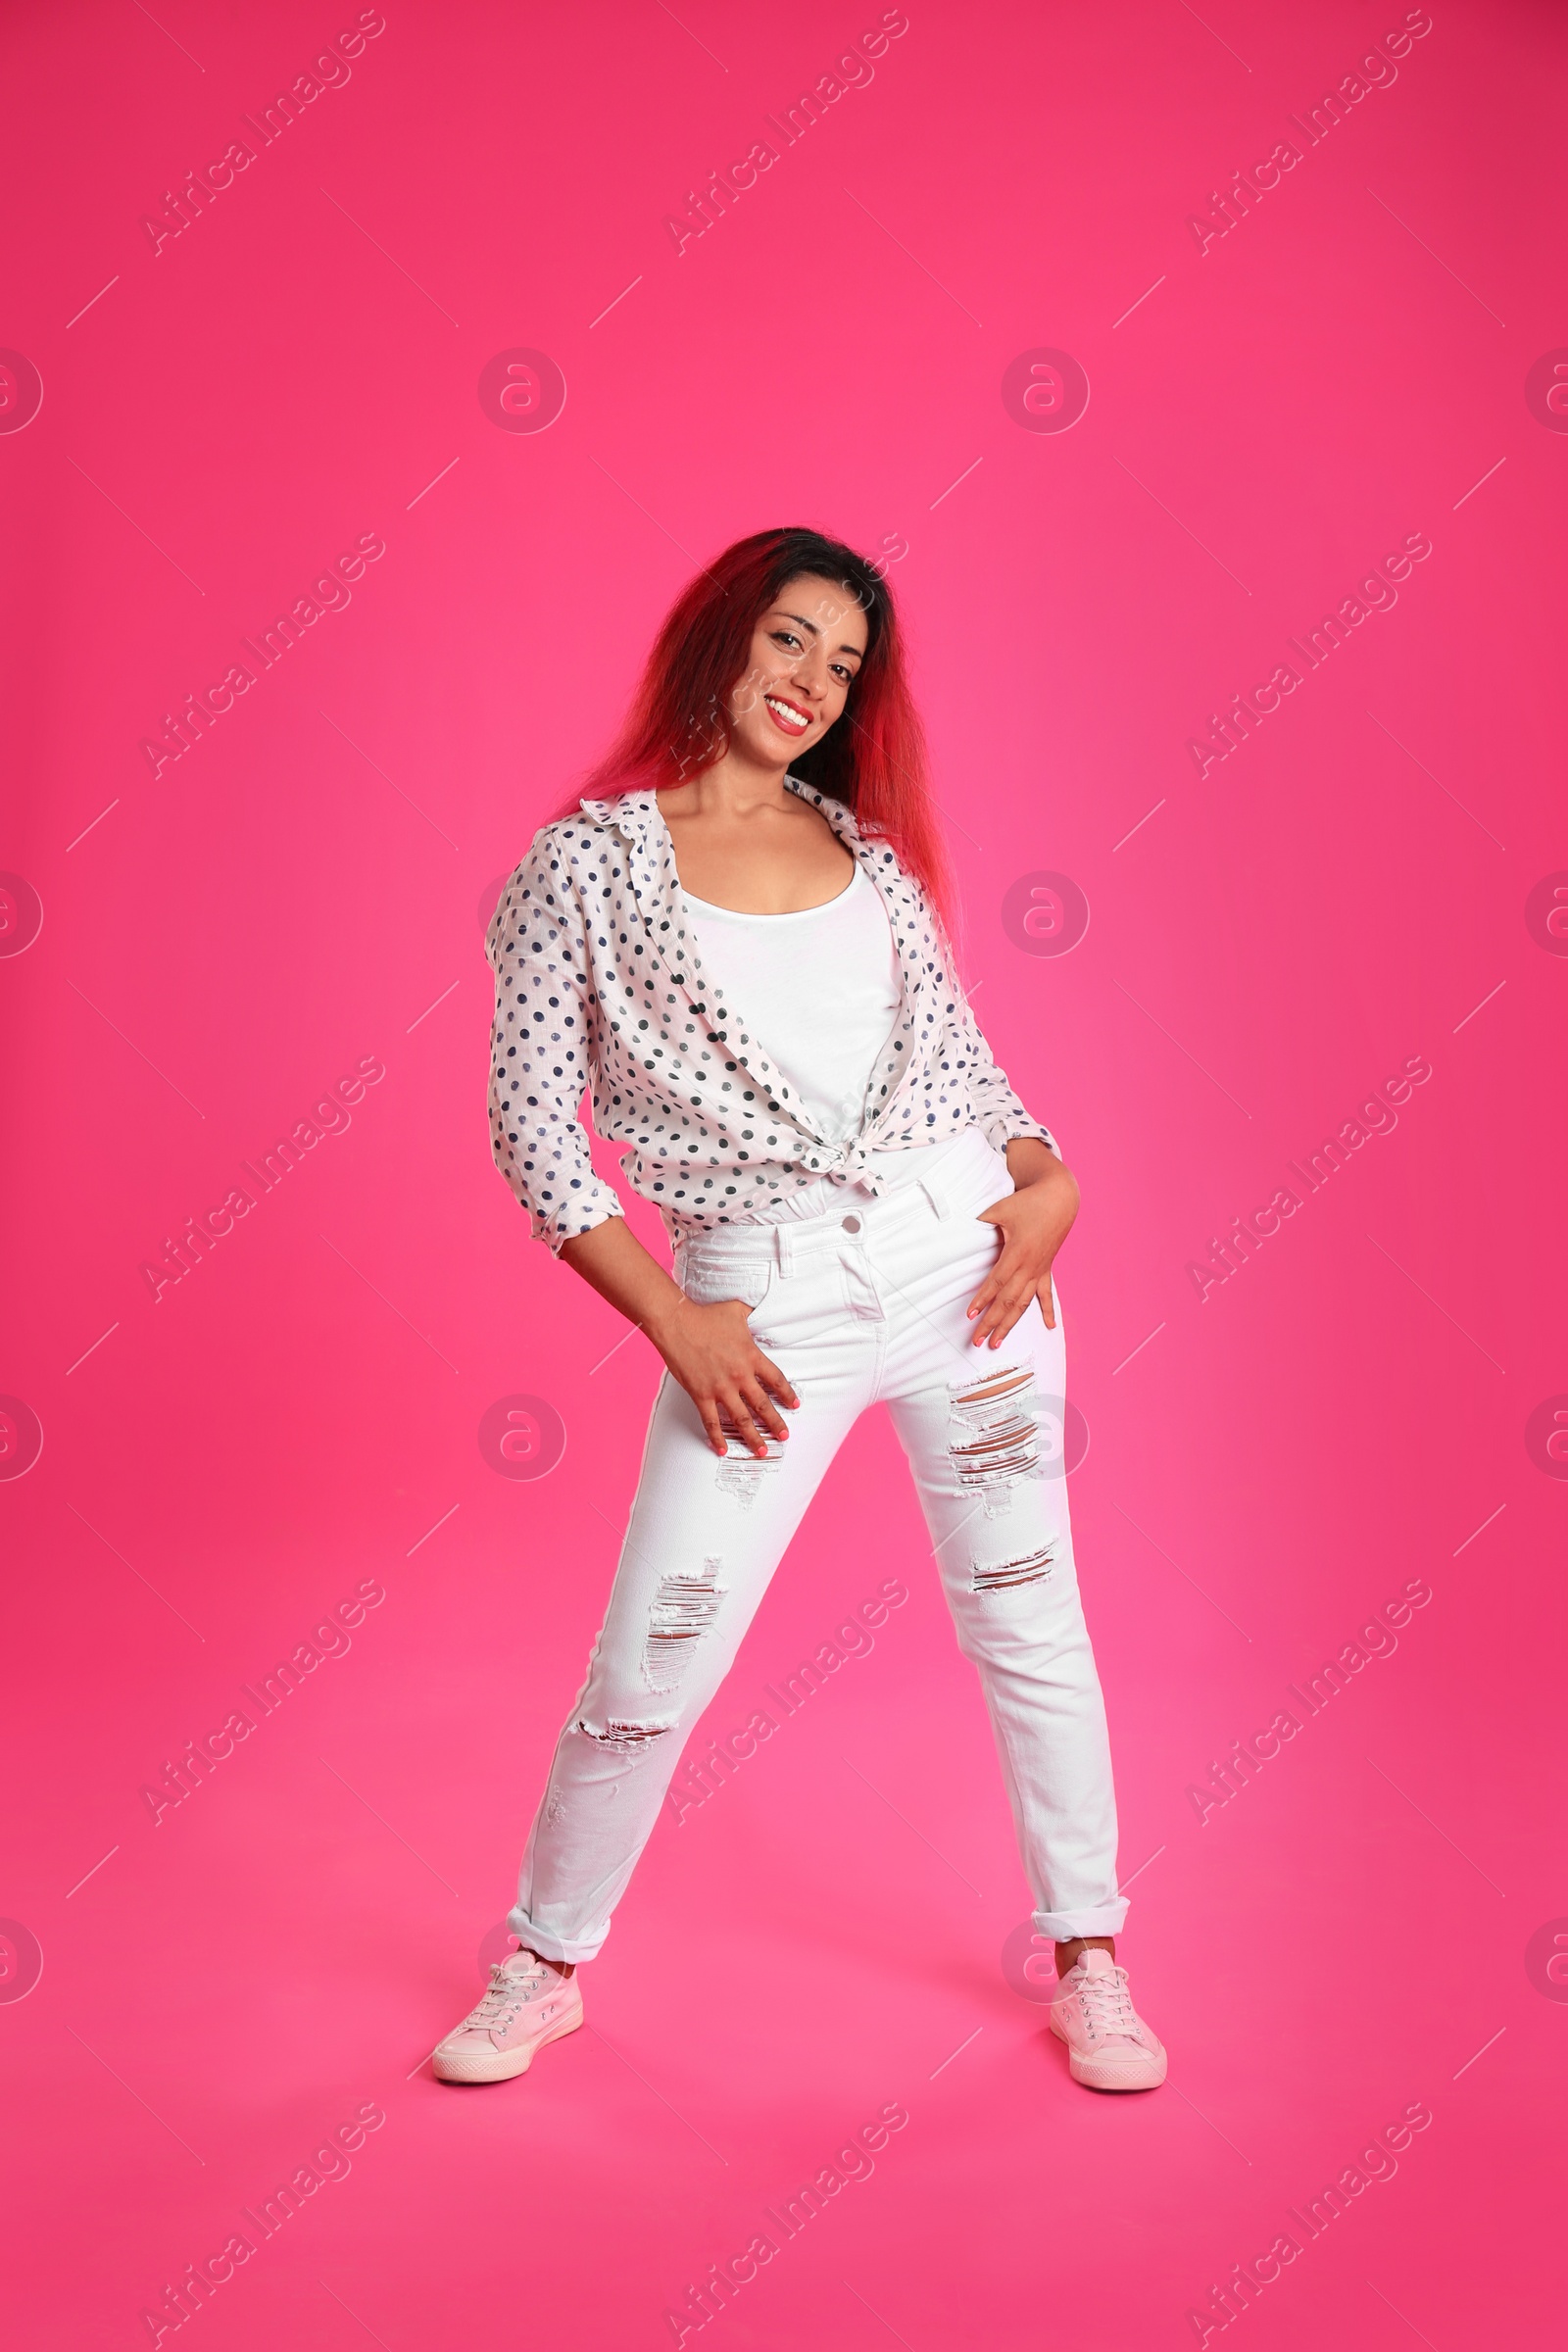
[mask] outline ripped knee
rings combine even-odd
[[[596,1747],[618,1755],[635,1756],[675,1729],[674,1719],[645,1721],[609,1718],[600,1726],[580,1718],[572,1728],[593,1742]]]
[[[1042,1544],[1017,1556],[998,1561],[986,1561],[972,1557],[970,1564],[970,1590],[977,1594],[1007,1591],[1048,1581],[1055,1567],[1058,1545],[1054,1537]]]
[[[1007,1508],[1012,1489],[1023,1479],[1041,1476],[1037,1393],[1033,1371],[1028,1365],[1007,1365],[969,1381],[951,1384],[949,1455],[961,1490],[976,1494],[989,1515]]]
[[[642,1676],[649,1690],[659,1693],[670,1693],[678,1688],[699,1645],[711,1632],[727,1586],[720,1581],[721,1558],[710,1555],[697,1570],[663,1575],[654,1600],[642,1656]]]

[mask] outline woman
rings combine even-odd
[[[509,1927],[518,1939],[476,2007],[433,2054],[440,2080],[488,2082],[523,2073],[537,2048],[583,2022],[577,1967],[598,1952],[694,1725],[710,1702],[824,1471],[860,1411],[884,1399],[911,1464],[960,1645],[980,1671],[1042,1936],[1054,1939],[1058,1977],[1051,2014],[1077,2080],[1105,2090],[1154,2087],[1166,2054],[1134,2009],[1112,1941],[1127,1909],[1115,1884],[1115,1814],[1103,1707],[1076,1587],[1062,1464],[1046,1460],[1039,1400],[1064,1396],[1063,1349],[1050,1270],[1079,1205],[1075,1181],[994,1062],[957,984],[945,920],[947,879],[891,597],[865,560],[809,530],[788,528],[741,541],[687,589],[664,623],[623,732],[577,807],[542,830],[501,900],[485,941],[497,983],[490,1102],[494,1157],[541,1240],[651,1339],[665,1363],[610,1606],[531,1829]],[[614,1191],[595,1175],[576,1109],[587,1086],[599,1135],[627,1144],[626,1179],[661,1207],[675,1250],[672,1277],[633,1238]]]

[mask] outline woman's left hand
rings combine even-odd
[[[1051,1149],[1037,1139],[1013,1139],[1005,1152],[1015,1190],[979,1214],[998,1228],[1001,1245],[993,1267],[966,1310],[975,1327],[971,1345],[989,1344],[994,1349],[1036,1298],[1048,1329],[1056,1327],[1052,1265],[1077,1215],[1080,1198],[1076,1181]]]

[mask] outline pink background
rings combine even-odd
[[[386,2123],[210,2300],[202,2338],[218,2347],[673,2342],[664,2314],[891,2100],[909,2122],[710,2327],[732,2345],[1128,2347],[1197,2341],[1189,2314],[1413,2101],[1434,2121],[1235,2325],[1262,2348],[1541,2341],[1557,2197],[1545,2120],[1568,2016],[1544,1955],[1567,1925],[1554,1727],[1565,1462],[1540,1434],[1568,1386],[1561,1251],[1563,938],[1530,895],[1568,864],[1546,693],[1561,640],[1563,416],[1525,379],[1562,346],[1564,21],[1547,5],[1440,5],[1397,68],[1312,147],[1291,128],[1403,9],[910,4],[906,31],[711,227],[678,252],[663,220],[880,20],[878,8],[387,6],[384,31],[177,236],[142,228],[357,13],[162,4],[24,12],[7,35],[8,347],[39,371],[43,407],[0,445],[9,537],[5,993],[10,1133],[3,1345],[6,1693],[0,2027],[14,2340],[113,2346],[367,2101]],[[658,1833],[589,1988],[591,2028],[507,2090],[451,2093],[418,2062],[467,2002],[608,1589],[657,1360],[537,1247],[488,1159],[483,923],[498,882],[608,735],[662,611],[698,562],[745,531],[800,519],[885,554],[906,612],[967,907],[967,971],[996,1053],[1080,1172],[1086,1207],[1059,1271],[1088,1452],[1072,1478],[1082,1572],[1116,1740],[1135,1987],[1173,2052],[1168,2089],[1120,2103],[1082,2092],[1001,1956],[1029,1908],[977,1690],[955,1646],[892,1433],[872,1416],[838,1461],[706,1728],[725,1733],[891,1575],[911,1599],[716,1797]],[[1188,1268],[1411,1056],[1432,1069],[1383,1132],[1201,1301]],[[365,1581],[386,1596],[305,1685],[156,1825],[141,1790]],[[1186,746],[1411,533],[1433,552],[1231,756],[1200,772]],[[194,746],[154,772],[141,745],[366,533],[386,553]],[[385,1073],[305,1160],[156,1302],[142,1267],[365,1058]],[[1200,1815],[1190,1790],[1414,1578],[1433,1598],[1239,1794]],[[561,1415],[567,1450],[547,1477],[503,1477],[477,1442],[488,1409],[523,1393]],[[547,432],[504,431],[475,389],[491,360],[548,354],[567,397]],[[1092,392],[1070,431],[1024,430],[1002,378],[1042,347],[1071,355]],[[1026,953],[1003,901],[1035,871],[1069,875],[1092,913],[1070,954]],[[1202,251],[1188,216],[1293,136],[1302,160]],[[24,417],[28,378],[10,362],[0,424]]]

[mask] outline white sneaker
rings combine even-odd
[[[556,1966],[521,1947],[493,1966],[488,1989],[466,2019],[432,2052],[432,2069],[439,2080],[465,2084],[509,2080],[527,2071],[537,2048],[578,2029],[584,2022],[583,2001],[576,1973],[565,1978]]]
[[[1121,2091],[1154,2088],[1166,2080],[1167,2054],[1151,2028],[1139,2017],[1129,1994],[1127,1973],[1102,1948],[1087,1947],[1059,1983],[1051,2004],[1051,2030],[1068,2044],[1070,2072],[1074,2080],[1100,2090]]]

